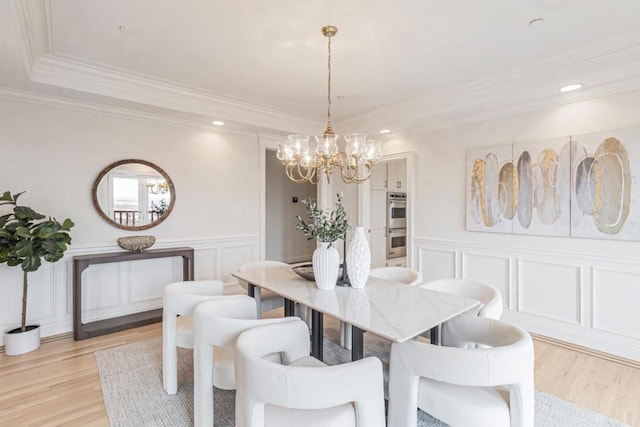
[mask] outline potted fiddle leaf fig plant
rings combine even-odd
[[[20,266],[23,272],[23,285],[21,327],[7,331],[4,335],[5,355],[18,355],[37,349],[40,344],[40,325],[26,325],[27,306],[28,273],[36,271],[41,267],[43,259],[48,262],[55,262],[61,259],[71,241],[69,233],[74,224],[70,219],[66,219],[61,223],[54,218],[43,215],[28,207],[16,205],[21,193],[13,194],[7,190],[0,198],[0,244],[0,264],[5,263],[9,266]],[[5,206],[11,208],[7,212]]]

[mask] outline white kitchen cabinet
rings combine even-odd
[[[373,190],[382,189],[386,190],[387,174],[387,162],[381,162],[374,165],[373,168],[370,180],[370,188]]]
[[[395,160],[387,163],[387,191],[407,191],[407,169],[406,160]]]
[[[369,240],[371,251],[371,268],[375,268],[384,267],[386,264],[386,234],[383,232],[374,232],[372,231],[369,236]]]
[[[407,261],[406,257],[401,257],[403,258],[398,258],[390,259],[386,261],[386,266],[389,267],[407,267]]]
[[[386,191],[384,187],[380,189],[371,188],[370,193],[370,202],[371,206],[370,213],[370,225],[369,240],[372,258],[371,263],[372,268],[381,267],[385,266],[386,260],[386,222],[387,218],[386,211]]]

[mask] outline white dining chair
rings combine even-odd
[[[382,365],[379,359],[371,357],[354,362],[329,367],[309,356],[310,340],[307,325],[296,317],[292,322],[256,327],[243,332],[237,340],[236,365],[236,427],[299,427],[328,427],[332,426],[385,427],[385,418]],[[263,357],[272,354],[280,354],[283,364],[278,364]]]
[[[423,282],[422,274],[418,271],[407,267],[402,267],[392,266],[390,267],[383,267],[371,269],[369,276],[396,282],[404,283],[410,286],[416,286]]]
[[[503,312],[503,301],[501,293],[498,289],[487,283],[469,279],[465,279],[447,278],[424,283],[418,286],[424,288],[434,290],[444,293],[474,299],[480,301],[481,305],[470,310],[467,314],[496,319],[500,319]],[[441,327],[442,344],[447,346],[456,345],[450,341],[451,337],[447,321]],[[422,335],[429,338],[427,334]]]
[[[406,284],[410,286],[415,286],[423,282],[423,278],[420,272],[410,268],[404,267],[393,267],[383,267],[371,269],[369,276],[395,282],[398,282]],[[351,325],[341,322],[340,325],[340,342],[341,346],[351,351],[351,338],[352,334]]]
[[[388,427],[415,427],[417,423],[416,409],[419,408],[447,424],[457,426],[532,427],[534,415],[534,351],[531,338],[526,331],[499,320],[462,315],[451,320],[452,329],[460,343],[479,344],[484,348],[464,348],[439,346],[417,341],[393,343],[390,358]]]
[[[194,365],[194,426],[213,426],[214,422],[214,386],[219,389],[234,390],[236,386],[234,364],[236,338],[242,332],[254,326],[292,321],[292,318],[257,319],[256,302],[252,297],[244,295],[233,296],[222,296],[202,303],[196,306],[193,316],[194,326],[194,351],[193,355]]]
[[[163,341],[163,387],[169,395],[177,393],[177,347],[186,348],[193,348],[193,329],[192,314],[195,307],[199,303],[222,295],[224,291],[224,286],[222,282],[217,280],[204,280],[200,281],[185,281],[170,283],[164,287],[163,296],[163,321],[162,325]]]

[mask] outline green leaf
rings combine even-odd
[[[31,237],[31,234],[29,229],[23,226],[20,226],[16,229],[15,234],[16,236],[25,239],[27,239]]]
[[[33,220],[37,220],[44,219],[45,216],[28,207],[24,206],[16,206],[14,209],[14,214],[17,219]]]
[[[0,247],[0,264],[7,262],[9,253],[9,248],[4,247]]]
[[[13,214],[5,214],[7,215],[0,216],[0,228],[4,226],[10,219],[12,215]]]
[[[63,251],[58,251],[60,252],[52,253],[47,253],[44,255],[44,259],[49,262],[55,262],[62,258],[63,256]]]
[[[16,266],[21,264],[22,262],[22,260],[18,258],[9,258],[7,261],[7,265],[10,266]]]
[[[49,239],[42,242],[41,246],[43,250],[47,253],[53,253],[59,250],[60,248],[57,241],[53,239]]]
[[[0,229],[0,238],[10,239],[13,235],[13,234],[8,231],[4,229]]]
[[[39,229],[38,229],[35,236],[41,239],[47,239],[51,237],[54,233],[54,232],[51,227],[43,227]]]
[[[4,226],[4,229],[10,233],[15,233],[18,227],[25,224],[20,224],[22,223],[18,221],[14,221],[9,223]]]
[[[62,230],[70,230],[75,224],[71,219],[67,218],[68,219],[65,219],[62,225]]]
[[[19,257],[26,257],[33,256],[33,242],[30,240],[21,240],[16,243],[14,250],[15,255]]]
[[[40,257],[36,256],[27,256],[22,263],[22,270],[26,272],[32,272],[38,270],[41,265],[41,261]]]

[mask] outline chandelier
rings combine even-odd
[[[168,193],[170,189],[168,183],[164,180],[149,179],[145,182],[148,192],[155,195],[160,194],[164,194]]]
[[[381,141],[367,140],[367,135],[363,133],[355,133],[345,136],[346,145],[344,151],[340,151],[337,144],[338,138],[332,127],[331,118],[331,39],[339,30],[334,26],[324,26],[321,30],[322,34],[328,38],[328,64],[327,125],[323,135],[315,137],[316,141],[315,149],[310,149],[310,137],[302,135],[289,135],[287,140],[278,145],[277,157],[285,167],[288,178],[297,183],[317,183],[320,173],[324,170],[328,184],[334,171],[339,169],[342,180],[346,183],[361,183],[370,178],[373,166],[382,156]]]

